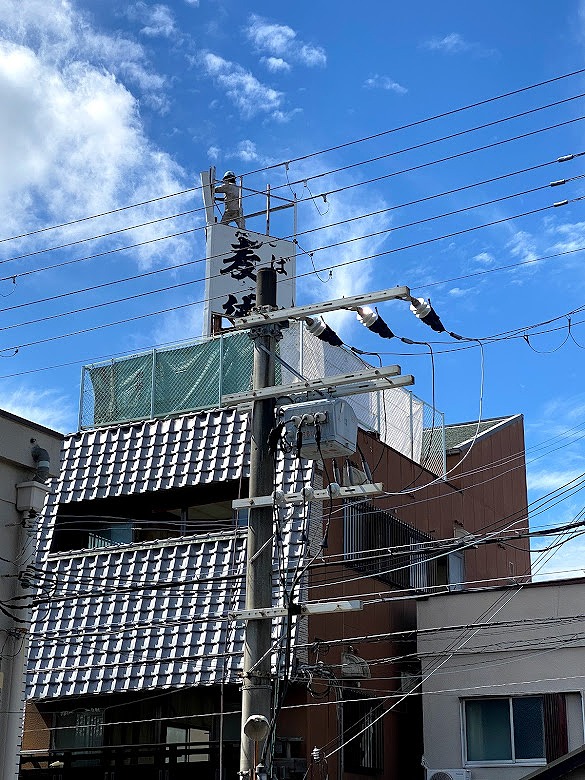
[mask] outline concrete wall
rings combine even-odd
[[[516,696],[525,694],[566,693],[569,751],[584,744],[582,690],[585,686],[584,650],[585,644],[585,580],[528,584],[520,589],[514,587],[450,594],[427,599],[418,603],[418,651],[422,661],[423,678],[436,669],[424,683],[423,711],[425,760],[428,768],[463,768],[462,699],[475,696]],[[533,771],[538,762],[531,765],[470,766],[473,780],[518,780]]]
[[[21,595],[32,595],[32,590],[22,590],[16,575],[27,565],[35,551],[36,533],[36,523],[28,529],[23,528],[21,513],[16,510],[17,493],[16,484],[30,480],[36,471],[31,451],[35,443],[49,452],[51,460],[51,475],[58,474],[62,436],[58,433],[0,410],[0,605],[10,605],[12,599]],[[0,612],[0,640],[3,651],[0,665],[3,681],[0,697],[0,780],[18,777],[18,751],[20,747],[20,719],[18,713],[22,711],[23,699],[23,674],[28,642],[27,609],[7,609]]]

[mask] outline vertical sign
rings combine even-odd
[[[206,259],[206,286],[204,324],[204,336],[212,335],[212,316],[239,317],[246,315],[255,305],[256,278],[258,269],[273,266],[277,273],[277,304],[279,308],[295,306],[295,275],[296,271],[295,244],[290,241],[278,239],[248,230],[243,230],[233,226],[216,223],[207,226]]]

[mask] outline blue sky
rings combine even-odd
[[[298,281],[300,303],[405,284],[432,301],[448,329],[474,338],[516,330],[555,318],[555,332],[493,343],[485,347],[484,417],[524,413],[532,500],[584,472],[585,400],[584,379],[585,314],[561,317],[585,304],[582,252],[540,259],[585,245],[584,161],[553,164],[559,156],[585,151],[584,73],[403,130],[387,131],[577,70],[585,66],[585,6],[580,0],[477,4],[421,2],[412,4],[299,1],[286,5],[219,0],[174,0],[168,3],[53,0],[4,0],[0,7],[0,207],[0,293],[5,314],[0,331],[0,406],[66,431],[76,429],[81,364],[201,334],[202,294],[204,244],[200,210],[169,220],[169,216],[201,208],[200,195],[192,192],[19,239],[11,237],[197,187],[199,172],[213,165],[243,174],[276,165],[245,177],[246,186],[262,190],[267,184],[299,197],[299,241],[320,269],[336,266],[326,283],[309,274]],[[451,423],[478,417],[481,357],[475,347],[436,356],[436,405]],[[331,321],[349,344],[407,354],[384,358],[416,376],[416,393],[431,400],[431,367],[426,349],[417,354],[378,340],[347,315]],[[379,307],[393,330],[414,340],[434,336],[398,303]],[[569,521],[583,505],[579,493],[537,520]],[[549,568],[580,566],[581,547],[575,543],[560,550]],[[312,153],[378,134],[377,138],[316,155]],[[164,313],[108,327],[99,326],[160,310]],[[293,226],[282,217],[274,229],[287,236]],[[311,270],[306,254],[298,256],[300,273]],[[139,242],[141,247],[80,259]],[[571,177],[566,185],[550,189],[548,182]],[[567,197],[569,205],[554,209],[551,204]],[[117,280],[156,270],[128,283]],[[173,285],[175,289],[132,297]]]

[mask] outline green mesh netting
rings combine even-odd
[[[131,420],[149,416],[151,405],[152,355],[141,355],[101,366],[91,367],[89,372],[94,392],[94,424],[98,425],[116,421]]]
[[[84,386],[83,396],[93,396],[93,426],[150,417],[212,408],[220,406],[221,395],[244,392],[250,389],[253,363],[253,344],[247,333],[237,333],[186,346],[158,351],[145,355],[122,359],[102,366],[95,366],[87,368],[91,387]],[[281,383],[281,367],[276,362],[276,384]]]
[[[229,338],[217,339],[191,346],[157,352],[156,359],[153,412],[155,416],[178,412],[217,407],[220,402],[220,393],[235,392],[246,389],[250,380],[252,365],[252,343],[246,334],[238,334]],[[220,385],[220,372],[223,376],[223,381]]]

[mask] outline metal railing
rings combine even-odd
[[[198,780],[217,780],[217,767],[219,763],[219,743],[215,741],[201,744],[144,744],[49,750],[45,751],[24,751],[21,755],[20,780],[49,780],[76,780],[81,776],[86,780],[129,780],[133,778],[140,780],[173,780],[192,778],[196,768]],[[235,741],[229,742],[223,741],[225,776],[229,776],[229,770],[237,771],[239,752],[239,743]]]
[[[398,519],[392,513],[375,508],[372,504],[347,501],[344,507],[344,563],[363,573],[382,580],[387,583],[403,589],[420,589],[435,585],[437,581],[437,561],[425,551],[425,544],[432,540],[430,536]]]
[[[79,427],[84,429],[218,408],[223,394],[243,392],[251,388],[253,344],[245,332],[221,335],[86,366],[82,370]],[[352,396],[347,398],[363,428],[379,432],[381,440],[438,476],[445,472],[444,415],[406,389],[394,388],[383,391]],[[364,370],[372,366],[348,350],[335,348],[313,337],[301,323],[294,323],[283,331],[283,338],[278,346],[279,354],[294,370],[309,380]],[[277,363],[277,383],[287,384],[295,381],[298,377],[285,366]]]
[[[197,780],[225,780],[236,775],[239,764],[239,741],[223,741],[223,778],[219,777],[219,742],[214,740],[205,743],[193,744],[144,744],[64,749],[22,751],[20,765],[19,780],[77,780],[81,777],[85,780],[191,780],[196,772]],[[273,765],[277,778],[300,779],[305,775],[307,764],[305,758],[275,758]]]

